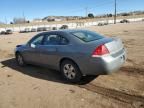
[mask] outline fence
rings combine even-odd
[[[75,21],[77,22],[64,23],[58,24],[60,22],[57,22],[57,24],[41,24],[38,25],[34,24],[30,26],[18,26],[8,27],[4,27],[0,28],[0,32],[3,31],[8,30],[6,29],[10,29],[14,31],[14,32],[18,32],[27,29],[25,28],[33,29],[31,28],[36,28],[36,29],[40,27],[46,27],[51,28],[56,27],[58,29],[63,25],[69,25],[67,26],[71,29],[80,28],[86,27],[99,25],[97,24],[101,23],[105,23],[112,24],[114,23],[114,20],[110,19],[111,20],[108,19],[104,19],[106,20],[95,21],[81,22]],[[131,22],[142,21],[144,18],[133,18],[129,19],[126,20],[129,20]],[[118,23],[122,20],[124,19],[117,19],[117,23]]]

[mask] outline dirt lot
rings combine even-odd
[[[126,63],[118,72],[111,75],[94,77],[90,76],[83,79],[83,81],[79,84],[75,84],[75,85],[65,82],[59,72],[52,70],[47,70],[49,69],[33,66],[28,66],[24,68],[18,67],[15,62],[13,58],[13,52],[16,45],[24,43],[30,39],[35,33],[20,34],[18,33],[6,36],[0,35],[0,96],[0,108],[144,108],[144,44],[144,23],[140,22],[139,23],[123,24],[110,25],[101,27],[95,26],[87,28],[88,29],[93,30],[108,36],[117,36],[123,39],[123,41],[127,49],[128,54],[128,58]]]

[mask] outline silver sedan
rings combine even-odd
[[[92,75],[102,75],[111,73],[117,71],[124,63],[126,59],[126,52],[124,46],[120,38],[114,38],[106,37],[94,32],[86,30],[60,30],[58,31],[54,31],[46,32],[38,34],[35,36],[29,41],[24,45],[17,45],[15,52],[16,59],[17,63],[21,66],[25,66],[27,64],[32,64],[39,65],[55,69],[60,71],[66,80],[73,82],[78,82],[83,77],[81,76]]]

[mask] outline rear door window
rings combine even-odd
[[[61,39],[60,44],[63,45],[67,45],[69,42],[67,38],[66,40],[66,38],[61,36]]]

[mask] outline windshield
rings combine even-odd
[[[103,38],[105,37],[101,35],[91,31],[75,31],[70,33],[75,36],[81,40],[85,42],[88,42],[98,40]]]

